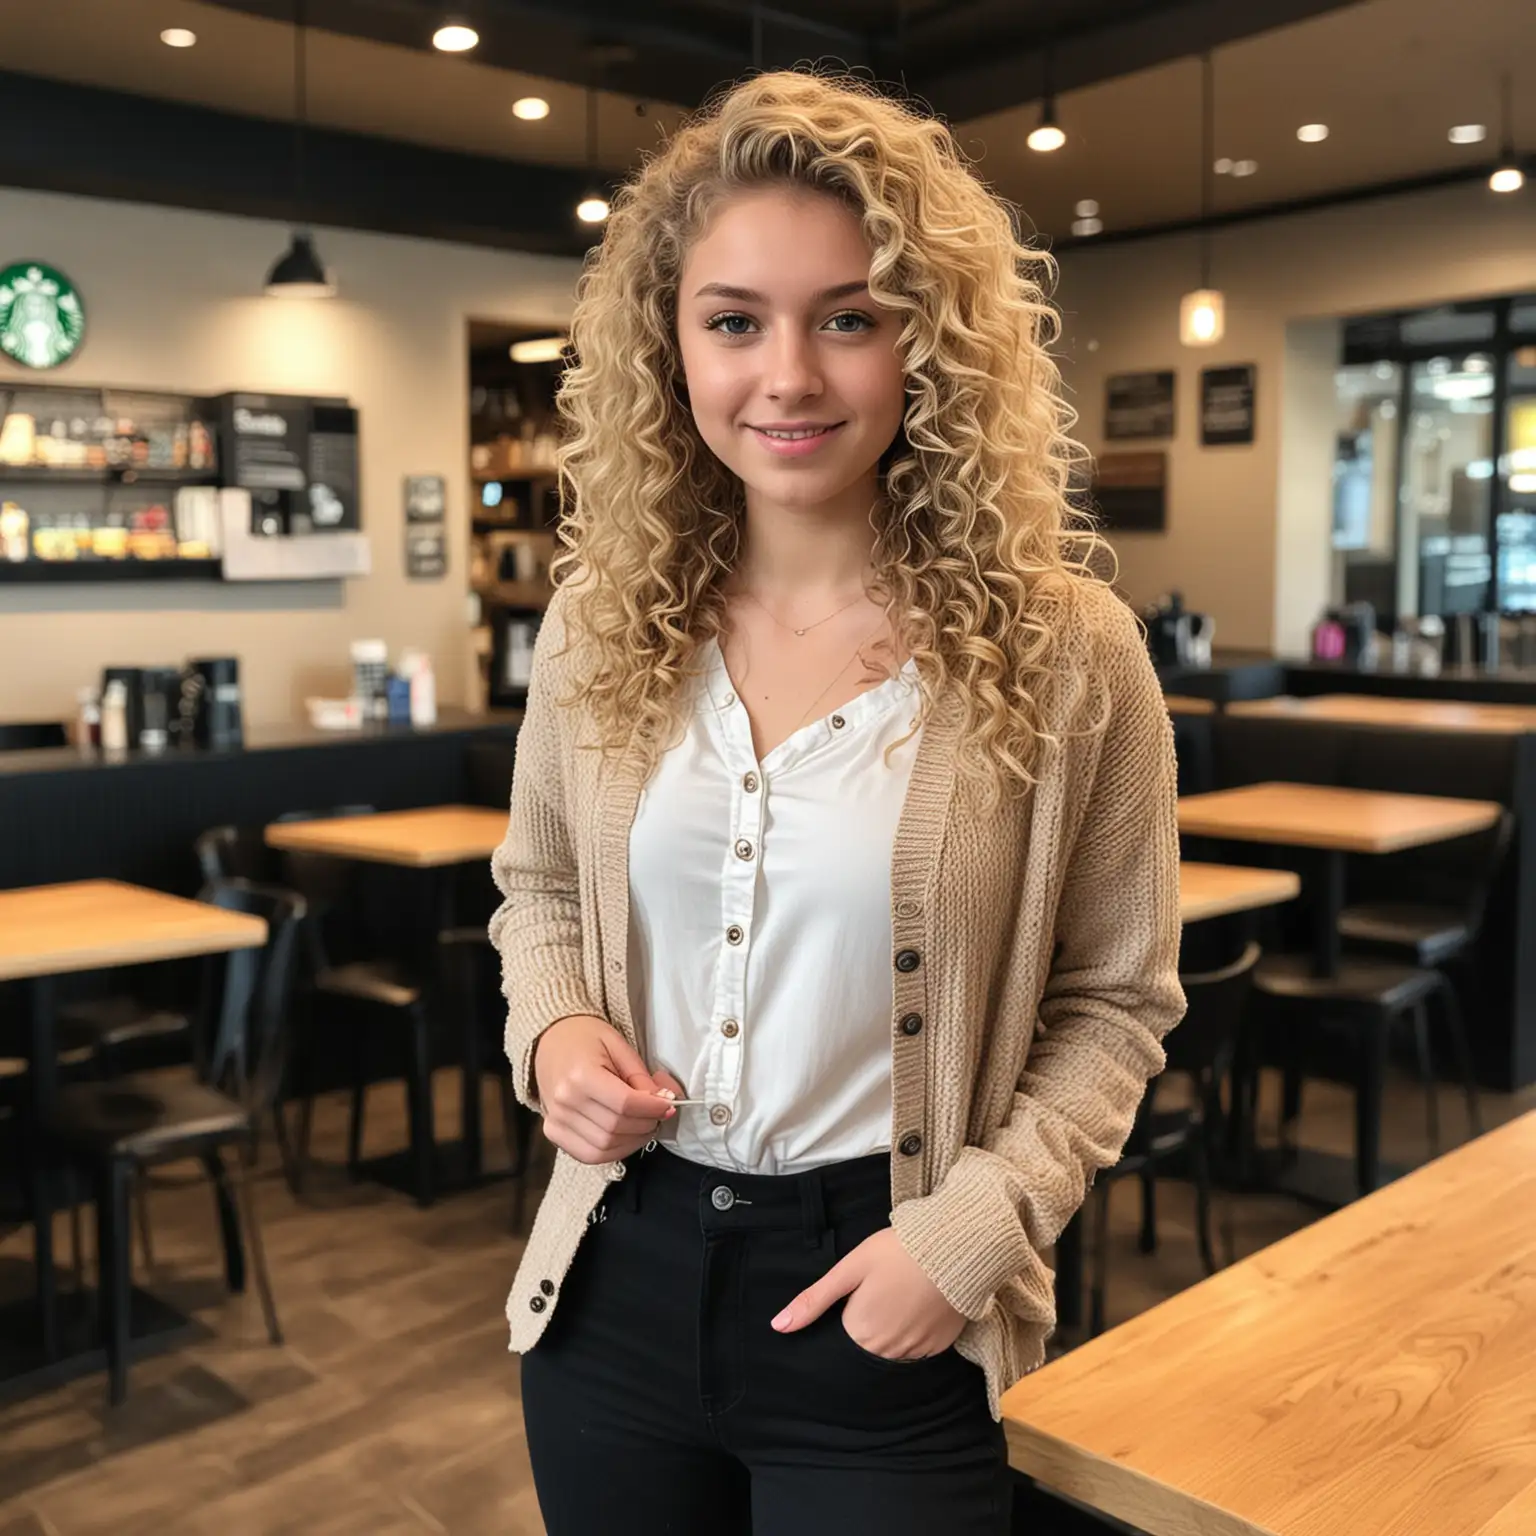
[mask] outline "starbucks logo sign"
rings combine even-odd
[[[83,338],[85,315],[82,300],[65,274],[41,263],[23,262],[0,269],[0,351],[23,366],[40,370],[54,368],[69,359],[78,349]]]

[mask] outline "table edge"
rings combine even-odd
[[[12,967],[0,956],[0,981],[23,980],[170,960],[190,958],[260,947],[267,941],[268,930],[265,920],[250,915],[229,913],[225,915],[260,926],[243,934],[225,933],[212,943],[207,936],[189,936],[175,943],[154,945],[149,953],[125,953],[120,949],[79,950],[66,955],[45,955],[22,957],[20,965]]]
[[[1053,1490],[1081,1502],[1096,1511],[1127,1522],[1151,1536],[1281,1536],[1277,1532],[1150,1475],[1052,1435],[1027,1422],[1003,1414],[1009,1466]]]

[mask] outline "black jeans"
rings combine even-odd
[[[840,1303],[799,1333],[780,1335],[769,1324],[783,1306],[860,1242],[889,1224],[889,1161],[883,1154],[783,1178],[719,1173],[660,1149],[630,1159],[629,1170],[594,1213],[544,1337],[522,1362],[522,1396],[534,1477],[549,1536],[860,1536],[1004,1536],[1009,1527],[1010,1491],[1003,1431],[990,1415],[982,1372],[953,1351],[915,1362],[888,1361],[862,1350],[843,1329]]]

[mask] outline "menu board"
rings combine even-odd
[[[1160,532],[1166,529],[1167,453],[1162,451],[1112,453],[1102,455],[1096,460],[1090,500],[1094,510],[1108,530]]]
[[[1232,445],[1250,445],[1254,442],[1256,365],[1236,365],[1204,369],[1201,373],[1201,442],[1203,446]]]
[[[1175,428],[1175,372],[1170,370],[1111,375],[1106,381],[1106,409],[1104,435],[1109,440],[1122,440],[1173,437]]]
[[[299,398],[249,394],[234,394],[223,397],[223,424],[226,449],[226,482],[241,489],[303,491],[307,485],[309,402]]]

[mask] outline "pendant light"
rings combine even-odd
[[[606,197],[600,186],[597,171],[597,121],[598,101],[596,89],[589,85],[587,92],[586,152],[590,181],[588,190],[584,193],[576,208],[577,217],[585,223],[600,224],[608,218],[610,210]]]
[[[1048,48],[1044,55],[1044,89],[1041,121],[1027,136],[1026,143],[1031,150],[1041,153],[1051,153],[1065,145],[1067,135],[1058,124],[1056,118],[1056,103],[1053,79],[1053,51]]]
[[[1208,50],[1202,57],[1202,134],[1200,248],[1200,284],[1197,289],[1184,295],[1180,305],[1180,340],[1186,346],[1208,346],[1218,342],[1224,334],[1224,294],[1211,286],[1211,219],[1214,124],[1213,60]]]
[[[1524,184],[1525,176],[1514,146],[1510,75],[1506,73],[1502,80],[1502,137],[1499,162],[1489,179],[1489,188],[1496,193],[1508,194],[1520,190]]]
[[[306,112],[306,47],[305,0],[295,0],[294,19],[295,47],[294,71],[295,93],[295,206],[296,224],[288,248],[272,267],[266,279],[265,292],[274,297],[321,298],[334,296],[335,287],[316,250],[312,234],[304,227],[306,208],[305,157]]]

